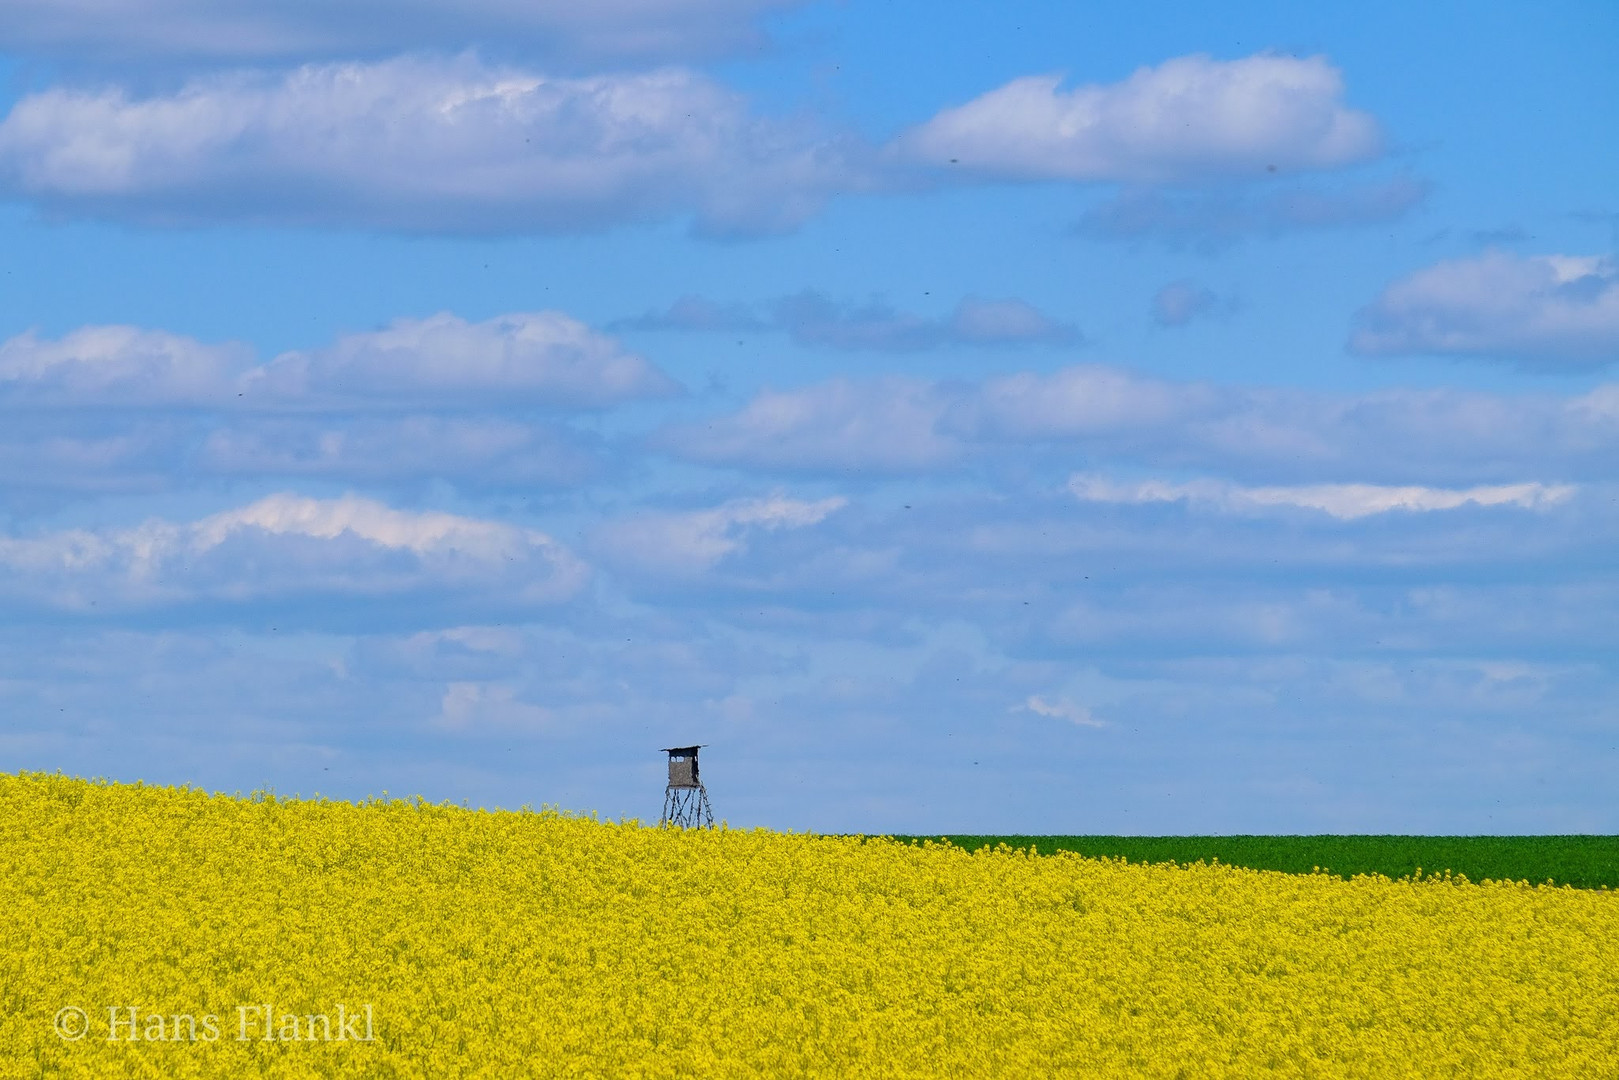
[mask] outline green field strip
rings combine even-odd
[[[1420,869],[1424,877],[1451,872],[1476,883],[1485,879],[1564,884],[1579,888],[1619,888],[1619,836],[1591,835],[1530,836],[1303,835],[1157,836],[1083,836],[991,835],[893,836],[903,842],[942,839],[969,850],[1000,844],[1048,855],[1065,850],[1092,857],[1121,857],[1133,863],[1191,863],[1214,861],[1245,868],[1296,873],[1326,872],[1346,878],[1359,874],[1379,874],[1395,879],[1413,875]]]

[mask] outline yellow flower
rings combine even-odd
[[[0,1073],[21,1076],[795,1077],[1096,1076],[1192,1077],[1619,1076],[1619,904],[1602,892],[1435,875],[1399,881],[1253,871],[1217,864],[1176,867],[997,848],[970,853],[949,845],[727,829],[683,831],[542,812],[482,812],[412,799],[344,803],[253,798],[27,774],[0,779]]]

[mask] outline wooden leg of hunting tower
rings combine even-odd
[[[712,827],[714,823],[711,809],[705,789],[700,783],[694,786],[666,787],[663,815],[659,823],[677,827]]]

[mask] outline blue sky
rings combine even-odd
[[[839,832],[1619,832],[1619,573],[1619,145],[1619,15],[1611,5],[962,4],[632,0],[611,4],[11,0],[0,27],[0,767],[353,798],[384,791],[491,806],[552,805],[649,820],[661,805],[660,746],[701,741],[715,811],[732,824]]]

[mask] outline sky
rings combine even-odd
[[[700,743],[713,811],[732,826],[841,833],[1619,833],[1619,9],[1605,2],[1277,4],[711,0],[242,0],[5,0],[0,6],[0,768],[347,800],[380,795],[657,820],[666,746]]]

